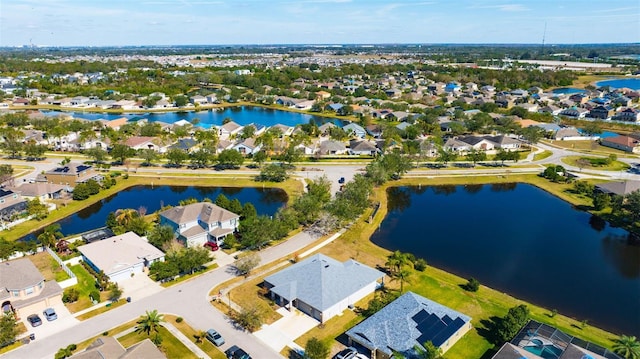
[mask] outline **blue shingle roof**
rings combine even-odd
[[[452,335],[469,322],[471,318],[438,303],[411,292],[407,292],[375,314],[346,332],[347,335],[357,342],[372,350],[376,349],[389,355],[395,350],[411,357],[415,346],[431,341],[437,348],[446,342]]]
[[[384,273],[353,260],[348,260],[344,262],[340,262],[330,257],[321,254],[317,254],[309,258],[270,276],[266,277],[264,281],[273,286],[270,291],[290,301],[298,299],[320,311],[324,311],[361,289],[383,277]]]

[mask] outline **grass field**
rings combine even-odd
[[[162,338],[162,342],[159,349],[166,355],[168,359],[198,359],[198,357],[164,327],[160,326],[158,330],[158,335]],[[149,336],[143,333],[132,332],[117,339],[126,348],[127,348],[148,338],[151,339],[157,334],[153,333]]]
[[[551,151],[545,150],[544,152],[538,153],[534,155],[533,161],[539,161],[545,159],[549,157],[553,154]]]
[[[562,162],[568,165],[585,169],[586,170],[616,171],[627,171],[630,167],[629,165],[623,162],[617,161],[612,161],[605,165],[602,158],[598,158],[582,156],[568,156],[562,158]],[[602,162],[602,165],[597,164],[598,162]],[[583,161],[583,164],[580,163]]]
[[[621,157],[637,157],[630,153],[601,145],[597,142],[593,141],[554,141],[552,142],[545,142],[548,144],[555,147],[569,149],[573,151],[589,153],[590,154],[596,154],[607,155],[614,154]]]
[[[83,266],[79,264],[70,267],[71,270],[76,276],[79,283],[71,288],[75,288],[80,293],[79,299],[75,302],[66,304],[67,307],[72,314],[92,306],[93,304],[89,298],[89,294],[96,289],[95,284],[96,280]],[[102,292],[101,295],[101,300],[105,300],[107,295],[106,293]]]
[[[226,358],[223,352],[216,347],[209,341],[205,339],[199,342],[195,339],[200,333],[192,327],[185,321],[178,323],[176,320],[177,317],[173,315],[165,315],[165,321],[170,322],[174,326],[187,337],[191,339],[197,346],[213,359],[224,359]]]
[[[64,271],[51,255],[45,251],[27,257],[34,263],[34,264],[38,269],[43,276],[45,280],[53,280],[59,282],[70,278],[68,274]]]

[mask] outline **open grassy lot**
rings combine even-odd
[[[27,257],[34,263],[34,264],[38,269],[43,276],[45,280],[63,281],[70,278],[68,274],[66,273],[49,253],[45,251]]]
[[[635,157],[634,155],[624,151],[600,145],[597,141],[554,141],[552,142],[546,142],[547,144],[555,147],[569,149],[573,151],[582,152],[586,153],[593,154],[607,155],[614,154],[621,157]]]
[[[174,358],[177,359],[198,359],[198,357],[192,352],[174,336],[169,331],[163,327],[159,327],[158,331],[158,335],[163,339],[159,349],[170,359]],[[157,334],[153,333],[149,336],[143,333],[132,332],[117,339],[126,348],[127,348],[147,338],[151,339]]]
[[[186,336],[192,340],[198,347],[206,353],[213,359],[224,359],[226,358],[223,352],[216,347],[209,341],[205,339],[199,342],[195,339],[199,335],[199,331],[190,326],[187,322],[183,320],[179,323],[176,321],[177,317],[173,315],[165,315],[165,321],[169,322],[179,330]]]
[[[617,161],[611,161],[607,163],[606,159],[593,157],[581,156],[569,156],[562,158],[562,162],[568,165],[581,168],[588,170],[616,171],[627,171],[630,167],[629,165],[623,162]]]

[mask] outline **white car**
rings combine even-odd
[[[370,359],[370,358],[363,354],[359,353],[353,358],[356,359]]]

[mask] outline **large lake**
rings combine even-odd
[[[177,112],[157,112],[129,114],[114,114],[104,113],[80,112],[42,111],[46,116],[56,116],[62,114],[68,114],[75,118],[80,118],[90,120],[104,119],[109,120],[126,117],[132,120],[146,119],[151,122],[158,122],[172,123],[182,120],[186,120],[190,122],[195,119],[199,120],[197,126],[205,128],[209,128],[215,125],[220,126],[225,118],[230,118],[237,123],[241,125],[246,125],[252,123],[260,124],[268,127],[278,124],[292,126],[314,122],[320,125],[326,122],[332,122],[340,125],[345,124],[343,120],[338,119],[321,117],[303,113],[291,112],[251,106],[234,106],[223,109],[203,111]]]
[[[178,205],[181,200],[192,198],[200,200],[208,198],[214,201],[221,192],[230,199],[237,199],[242,203],[251,202],[256,208],[258,214],[267,215],[272,215],[287,202],[287,195],[283,190],[270,188],[202,187],[162,186],[154,186],[140,185],[127,188],[76,213],[57,222],[61,227],[61,231],[65,236],[84,232],[104,226],[109,213],[128,208],[138,209],[142,207],[146,207],[146,213],[152,213],[167,205]],[[29,238],[33,238],[32,234]]]
[[[615,79],[600,81],[595,84],[599,87],[609,86],[616,89],[621,88],[628,88],[634,90],[640,90],[640,78],[627,78],[623,79]]]
[[[388,214],[371,240],[380,247],[407,252],[426,259],[429,264],[465,278],[474,277],[483,284],[522,299],[582,320],[587,318],[590,323],[617,333],[640,336],[640,247],[628,244],[629,235],[626,231],[608,226],[606,222],[585,212],[574,209],[571,205],[533,186],[524,184],[496,184],[492,185],[397,187],[389,189]]]

